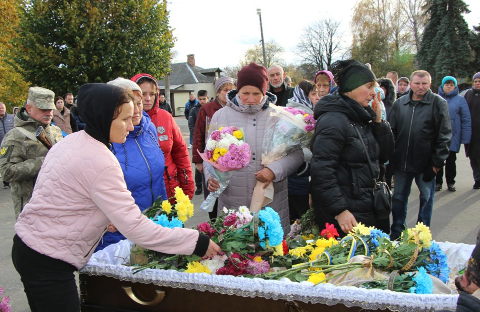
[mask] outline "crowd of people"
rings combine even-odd
[[[284,231],[288,233],[292,223],[312,208],[318,228],[323,229],[326,223],[335,225],[343,237],[358,223],[379,228],[396,240],[405,227],[410,191],[414,180],[420,192],[420,206],[417,221],[430,226],[435,193],[442,190],[444,174],[448,191],[455,192],[456,156],[463,143],[473,171],[474,189],[480,189],[480,81],[480,73],[473,75],[473,87],[461,97],[456,77],[444,76],[437,94],[431,90],[432,80],[428,71],[417,70],[408,77],[400,77],[393,71],[380,78],[376,77],[369,65],[354,60],[336,61],[328,70],[320,70],[311,80],[305,79],[292,88],[282,67],[277,64],[269,68],[253,63],[241,68],[236,79],[221,76],[214,83],[215,97],[211,98],[205,89],[191,95],[184,109],[190,133],[188,146],[155,77],[141,72],[130,79],[118,78],[103,84],[85,84],[78,89],[76,100],[72,92],[57,98],[53,91],[39,87],[30,87],[26,104],[13,115],[6,113],[6,105],[0,102],[0,170],[5,188],[11,188],[17,222],[12,255],[15,267],[21,276],[32,311],[78,311],[78,298],[73,272],[84,266],[93,252],[126,238],[147,248],[163,252],[183,254],[214,255],[221,249],[206,236],[195,230],[164,228],[151,222],[141,213],[159,198],[175,203],[175,189],[180,188],[188,197],[218,191],[220,185],[213,174],[204,168],[204,162],[198,153],[205,151],[209,123],[240,127],[252,153],[247,166],[235,172],[209,216],[213,220],[222,208],[236,209],[250,204],[256,183],[272,184],[275,196],[269,206],[279,213]],[[261,164],[267,122],[273,109],[271,105],[301,107],[313,111],[316,125],[309,151],[296,146],[285,156],[268,164]],[[380,216],[374,206],[373,190],[377,181],[385,181],[393,191],[391,215]],[[477,270],[466,277],[478,282]]]

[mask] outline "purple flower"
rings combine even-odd
[[[214,130],[210,136],[210,138],[218,142],[219,140],[220,142],[221,136],[221,132],[219,130],[215,130],[215,132]]]

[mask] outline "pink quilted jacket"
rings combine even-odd
[[[141,214],[126,186],[121,168],[117,160],[104,144],[94,139],[82,130],[68,136],[58,143],[48,152],[37,179],[31,200],[24,208],[15,226],[16,233],[26,245],[38,252],[71,264],[80,269],[87,263],[110,221],[130,240],[146,248],[170,254],[193,254],[199,235],[198,231],[189,229],[169,229],[157,225]]]

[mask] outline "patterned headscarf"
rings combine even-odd
[[[300,103],[305,105],[311,109],[313,110],[313,104],[310,99],[301,88],[298,85],[294,88],[293,97],[289,99],[294,102]]]

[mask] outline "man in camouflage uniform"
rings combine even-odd
[[[30,200],[36,180],[36,179],[48,150],[35,136],[38,127],[43,126],[46,134],[52,144],[57,143],[62,137],[61,131],[58,127],[50,125],[55,107],[54,100],[54,92],[44,88],[38,87],[33,87],[29,89],[28,98],[26,106],[20,109],[16,115],[14,121],[14,128],[6,134],[0,148],[0,172],[5,180],[11,183],[15,215],[17,219],[25,204]]]

